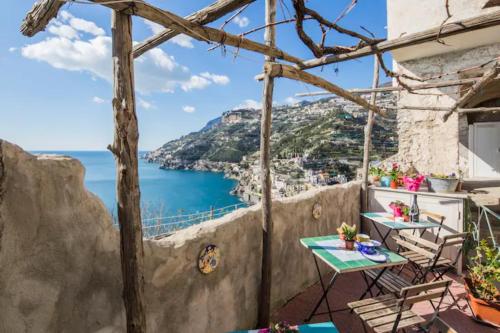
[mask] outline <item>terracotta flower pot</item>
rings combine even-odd
[[[354,245],[355,241],[353,240],[345,240],[345,246],[346,250],[354,250]]]
[[[410,219],[409,215],[403,215],[403,221],[405,222],[409,222],[410,220]]]
[[[391,180],[390,183],[390,188],[395,189],[397,189],[398,186],[397,181]]]
[[[467,293],[467,298],[471,307],[472,311],[476,318],[487,323],[500,328],[500,303],[497,303],[480,299],[475,297],[471,290],[472,289],[471,282],[470,278],[465,278],[465,286]]]

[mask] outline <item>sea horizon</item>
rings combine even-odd
[[[147,162],[145,159],[139,158],[139,177],[143,218],[163,217],[181,214],[189,214],[203,212],[224,207],[243,204],[240,198],[230,193],[237,184],[236,180],[225,178],[222,172],[186,170],[170,170],[160,169],[159,164]],[[88,190],[98,196],[104,203],[112,215],[116,215],[115,174],[115,162],[112,153],[107,150],[33,150],[29,153],[38,154],[56,154],[69,156],[80,161],[85,168],[85,185]],[[149,150],[140,150],[139,154],[147,153]]]

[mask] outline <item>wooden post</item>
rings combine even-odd
[[[123,282],[123,298],[126,312],[127,332],[142,333],[146,332],[146,325],[143,296],[144,290],[144,279],[143,274],[144,258],[140,204],[140,196],[138,170],[138,127],[135,109],[132,45],[132,23],[131,16],[122,12],[112,10],[112,48],[113,70],[113,98],[112,102],[114,114],[114,140],[113,145],[108,147],[115,155],[117,182],[116,181],[118,219],[120,227],[121,262]]]
[[[261,201],[262,207],[262,228],[263,232],[261,278],[261,283],[258,314],[258,327],[268,327],[270,320],[271,285],[272,279],[272,249],[273,225],[271,213],[272,207],[270,166],[271,152],[270,145],[274,80],[270,74],[265,74],[264,81],[263,101],[261,119],[260,152],[261,179],[262,197]],[[274,23],[276,14],[276,0],[266,0],[266,18],[265,43],[268,47],[275,48],[275,26],[271,24]],[[270,56],[265,56],[266,63],[274,61],[274,57]]]
[[[366,213],[368,206],[368,172],[369,160],[371,144],[371,138],[372,130],[375,119],[375,113],[369,109],[367,123],[364,129],[364,139],[363,162],[363,171],[362,175],[363,179],[362,184],[362,211]],[[372,87],[373,89],[377,88],[379,81],[379,63],[378,58],[374,55],[374,66]],[[370,99],[370,105],[376,105],[376,99],[377,91],[372,91]]]

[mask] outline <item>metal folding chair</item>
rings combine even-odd
[[[398,297],[390,294],[354,302],[348,303],[348,307],[352,309],[360,318],[366,332],[366,326],[370,327],[375,333],[396,333],[398,330],[416,326],[423,327],[420,325],[426,322],[426,320],[411,310],[412,306],[417,303],[424,301],[429,301],[439,299],[439,302],[434,312],[434,317],[437,317],[440,306],[447,292],[452,281],[450,280],[441,280],[428,283],[402,288]]]

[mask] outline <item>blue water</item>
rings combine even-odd
[[[176,170],[165,170],[159,169],[158,164],[149,163],[141,159],[139,163],[139,172],[141,196],[141,203],[143,207],[143,215],[145,219],[149,215],[156,216],[160,211],[163,216],[169,215],[193,213],[207,211],[212,207],[217,208],[241,203],[239,198],[229,193],[236,185],[236,181],[224,178],[223,173]],[[61,154],[73,157],[81,161],[86,170],[85,177],[85,184],[87,189],[99,196],[112,213],[116,216],[115,183],[115,162],[111,153],[107,151],[58,151],[52,152],[45,151],[36,153],[50,153]]]

